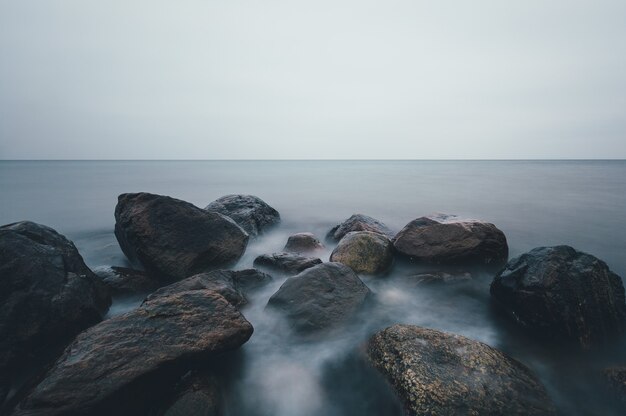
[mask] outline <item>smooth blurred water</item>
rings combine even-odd
[[[356,212],[371,215],[397,230],[414,218],[438,211],[491,221],[506,233],[512,257],[540,245],[568,244],[602,258],[619,276],[626,277],[626,161],[32,161],[0,161],[0,224],[27,219],[51,226],[74,241],[90,267],[127,264],[113,234],[115,204],[119,193],[144,191],[174,196],[202,207],[222,195],[233,193],[255,194],[280,211],[283,223],[251,243],[236,268],[250,267],[258,254],[280,251],[291,233],[308,230],[323,238],[328,229]],[[397,322],[410,323],[458,333],[504,350],[535,370],[564,414],[620,414],[606,396],[597,372],[603,365],[626,360],[625,345],[597,354],[582,354],[548,346],[522,332],[492,309],[488,289],[492,274],[476,274],[474,281],[456,286],[418,289],[403,287],[402,278],[413,266],[399,264],[388,278],[362,277],[377,295],[380,302],[349,327],[323,340],[300,340],[291,336],[279,318],[264,310],[267,300],[285,279],[277,275],[274,283],[255,294],[243,312],[256,328],[253,337],[241,350],[240,367],[229,384],[228,415],[334,415],[393,414],[399,411],[378,382],[359,372],[352,360],[358,347],[376,330]],[[112,315],[136,306],[139,300],[115,302]],[[332,244],[322,258],[327,261]]]

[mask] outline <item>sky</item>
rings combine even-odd
[[[204,1],[116,0],[0,0],[0,159],[441,159],[626,158],[626,0],[525,0],[429,0]]]

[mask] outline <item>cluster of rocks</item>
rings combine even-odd
[[[243,345],[254,331],[239,309],[248,302],[248,294],[272,280],[272,276],[257,269],[229,270],[243,255],[249,241],[280,221],[280,213],[259,198],[247,195],[227,195],[202,208],[174,198],[146,193],[120,194],[115,211],[115,234],[126,257],[144,271],[111,266],[90,271],[71,242],[48,227],[28,222],[0,226],[0,404],[25,374],[25,362],[32,366],[27,382],[3,406],[17,415],[112,414],[221,414],[220,381],[210,372],[189,371]],[[507,237],[493,224],[441,214],[414,219],[397,233],[374,218],[357,213],[328,231],[327,241],[335,245],[326,263],[320,257],[327,247],[310,232],[291,235],[282,251],[256,257],[254,266],[288,276],[265,308],[285,318],[295,335],[320,336],[349,322],[375,297],[358,275],[386,276],[398,260],[427,265],[434,271],[408,276],[415,285],[471,281],[470,273],[445,271],[441,266],[500,268],[491,285],[491,295],[504,312],[535,335],[571,342],[586,350],[606,345],[624,334],[626,327],[626,303],[622,280],[599,259],[566,246],[537,248],[508,262]],[[553,415],[556,411],[542,385],[527,367],[490,346],[456,335],[409,325],[395,325],[374,334],[366,346],[368,360],[391,384],[409,414],[512,414]],[[103,321],[113,295],[147,294],[139,308]],[[625,377],[616,369],[606,373],[615,386]]]

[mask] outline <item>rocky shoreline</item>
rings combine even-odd
[[[0,227],[0,401],[3,415],[222,414],[218,391],[224,387],[210,365],[245,344],[255,331],[244,315],[249,294],[274,280],[272,276],[287,278],[266,304],[267,312],[282,315],[294,336],[324,338],[363,315],[364,307],[377,308],[377,296],[360,277],[384,279],[399,261],[431,268],[433,272],[413,274],[408,280],[417,287],[471,280],[470,270],[480,269],[493,275],[490,293],[496,307],[534,339],[556,341],[567,347],[589,352],[613,345],[626,333],[626,306],[623,282],[602,260],[567,246],[539,247],[511,260],[505,234],[490,222],[439,214],[414,219],[397,233],[375,218],[357,213],[331,229],[323,243],[311,233],[299,233],[289,237],[282,252],[264,254],[255,259],[255,269],[237,270],[237,264],[250,242],[281,222],[280,213],[255,195],[226,195],[202,209],[182,200],[150,193],[120,194],[115,212],[115,235],[123,252],[138,269],[112,267],[91,271],[72,242],[48,227],[26,221]],[[545,387],[527,366],[486,344],[431,328],[408,325],[395,325],[375,331],[365,346],[367,363],[389,383],[408,415],[435,414],[557,414]],[[148,293],[139,309],[104,320],[112,295]],[[605,370],[608,388],[626,404],[623,366]],[[333,250],[327,262],[320,258],[326,247]]]

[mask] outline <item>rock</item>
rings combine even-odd
[[[112,266],[104,266],[93,269],[94,273],[101,278],[103,282],[109,289],[112,294],[117,295],[127,295],[134,294],[149,293],[161,286],[161,282],[151,278],[143,271],[133,269],[124,267]]]
[[[500,265],[507,261],[508,253],[508,247],[505,235],[494,225],[486,222],[475,220],[461,220],[457,216],[439,215],[419,218],[408,223],[393,239],[394,247],[398,252],[415,260],[430,263],[456,264],[461,263],[496,265]]]
[[[179,280],[189,276],[235,263],[245,251],[249,237],[233,220],[218,213],[205,211],[187,202],[169,197],[146,193],[120,194],[115,211],[115,234],[122,249],[130,260],[139,260],[149,274],[168,280]]]
[[[264,229],[280,222],[280,213],[258,197],[250,195],[228,195],[220,198],[209,204],[205,209],[212,212],[217,212],[231,218],[249,234],[254,237],[262,233]]]
[[[101,321],[111,302],[109,292],[99,279],[86,265],[73,243],[51,228],[31,222],[25,221],[0,227],[0,378],[6,386],[18,378],[23,379],[23,369],[37,367],[57,357],[67,344],[81,331]]]
[[[148,302],[158,297],[168,296],[173,294],[187,291],[204,290],[209,290],[218,293],[235,306],[240,306],[246,304],[247,300],[245,294],[267,283],[272,280],[272,276],[254,269],[249,269],[240,271],[224,270],[219,270],[198,274],[167,286],[160,288],[146,298]]]
[[[325,249],[324,245],[311,233],[305,232],[297,233],[290,236],[283,250],[284,252],[288,252],[298,254],[307,254],[322,251]]]
[[[293,277],[288,278],[276,293],[269,299],[268,307],[282,311],[296,332],[303,333],[309,333],[328,329],[346,322],[359,310],[371,293],[369,289],[349,267],[339,263],[324,263],[308,269]]]
[[[617,366],[605,369],[603,373],[608,384],[608,387],[611,393],[626,407],[626,366]]]
[[[211,374],[199,373],[188,375],[178,388],[178,392],[174,401],[167,409],[164,413],[164,416],[221,416],[222,402],[220,389],[217,377]]]
[[[330,240],[338,241],[342,239],[347,233],[357,231],[368,231],[380,234],[390,238],[394,236],[394,232],[381,222],[371,217],[361,214],[354,214],[342,223],[332,228],[329,232],[327,236]]]
[[[405,405],[407,415],[556,415],[555,411],[543,386],[528,368],[497,350],[487,345],[461,336],[409,325],[394,325],[375,334],[368,342],[368,354],[372,365],[388,379]]]
[[[348,233],[342,238],[337,246],[333,251],[330,257],[330,262],[338,262],[346,265],[352,269],[357,273],[372,274],[381,274],[386,272],[391,268],[394,259],[393,254],[393,247],[391,241],[386,237],[377,233],[366,231],[360,232],[352,232]]]
[[[254,260],[254,266],[269,269],[288,274],[296,274],[314,266],[322,263],[321,259],[313,257],[305,257],[290,253],[276,253],[272,254],[268,254],[259,256]]]
[[[163,393],[158,390],[171,384],[190,369],[223,352],[235,349],[247,341],[254,329],[231,304],[219,294],[206,290],[196,290],[159,297],[146,302],[134,311],[106,320],[80,334],[57,361],[40,384],[22,401],[16,410],[15,415],[55,415],[78,414],[101,415],[119,414],[123,415],[144,414],[147,406]]]
[[[591,255],[580,252],[568,246],[557,246],[536,248],[510,261],[503,270],[498,273],[491,284],[491,295],[518,323],[544,336],[576,342],[584,349],[607,343],[624,333],[626,322],[625,293],[621,278],[610,270],[604,262]]]
[[[472,281],[472,275],[467,272],[449,272],[437,271],[435,272],[427,272],[415,274],[407,276],[407,282],[415,286],[439,284],[454,284],[464,282]]]

